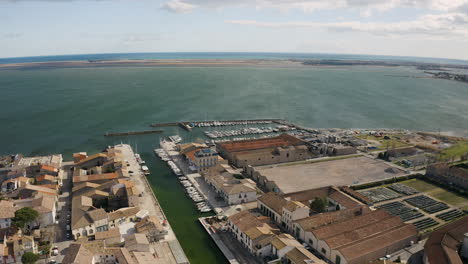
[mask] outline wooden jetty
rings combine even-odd
[[[147,131],[133,131],[129,132],[113,133],[107,133],[103,135],[105,136],[118,136],[135,135],[147,134],[156,133],[161,133],[164,131],[162,130],[151,130]]]

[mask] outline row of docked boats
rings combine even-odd
[[[135,155],[136,160],[141,167],[141,169],[146,177],[147,176],[150,174],[149,168],[144,164],[146,164],[144,160],[142,160],[140,155],[137,152]]]
[[[273,122],[271,121],[266,120],[263,120],[259,121],[212,121],[206,122],[190,123],[189,125],[192,127],[208,127],[225,126],[244,125],[264,124],[270,124]]]
[[[167,153],[164,149],[160,148],[161,149],[154,149],[154,153],[160,158],[164,161],[166,161],[166,162],[171,160],[170,156]]]
[[[206,136],[212,139],[235,136],[246,135],[259,134],[277,132],[281,131],[278,128],[266,127],[259,128],[253,127],[249,128],[244,128],[232,130],[222,131],[216,131],[218,130],[210,131],[206,131],[204,132]]]
[[[197,191],[195,187],[186,187],[186,191],[189,197],[196,203],[197,209],[201,212],[210,212],[211,210],[210,206],[206,203],[202,195]]]
[[[174,161],[171,160],[167,162],[174,174],[178,176],[182,176],[182,172],[181,171],[177,166]]]

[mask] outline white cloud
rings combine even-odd
[[[178,13],[188,13],[194,10],[196,6],[196,5],[188,3],[178,0],[172,0],[170,1],[165,3],[162,7],[162,8],[171,12]]]
[[[406,7],[421,8],[440,11],[456,11],[462,8],[468,9],[468,0],[171,0],[164,5],[169,10],[173,11],[181,9],[185,12],[189,12],[197,8],[212,8],[235,7],[241,6],[244,7],[249,7],[257,9],[271,8],[275,9],[286,10],[298,9],[307,12],[319,10],[348,9],[352,8],[360,10],[362,14],[369,15],[373,10],[384,11],[399,7]]]
[[[436,15],[425,15],[415,20],[400,22],[368,22],[366,23],[357,21],[339,22],[326,23],[318,22],[262,22],[254,20],[232,20],[224,22],[231,24],[246,25],[264,27],[302,27],[318,29],[326,29],[330,31],[344,32],[351,31],[365,32],[378,35],[393,35],[410,34],[433,35],[441,35],[446,36],[451,35],[468,36],[468,15],[460,13],[448,13]]]

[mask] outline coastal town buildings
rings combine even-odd
[[[423,259],[425,264],[451,264],[464,263],[468,258],[468,215],[458,220],[440,228],[432,233],[427,240],[424,246],[424,257]]]
[[[437,182],[448,185],[452,185],[464,190],[468,192],[468,171],[467,169],[455,166],[450,166],[444,163],[437,163],[439,164],[428,165],[426,172],[426,176],[431,179]]]
[[[217,149],[221,156],[228,160],[229,163],[239,168],[244,168],[248,166],[257,166],[305,160],[313,157],[304,141],[296,137],[287,134],[283,134],[279,136],[270,138],[252,139],[237,141],[223,142],[217,144]]]

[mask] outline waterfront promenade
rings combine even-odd
[[[163,241],[160,241],[153,245],[156,253],[160,259],[157,263],[165,263],[188,264],[189,262],[174,232],[171,227],[169,222],[162,209],[154,193],[142,171],[135,157],[135,155],[130,145],[123,144],[115,146],[121,149],[123,155],[129,163],[128,171],[132,171],[135,173],[131,177],[132,181],[141,189],[142,187],[142,195],[139,200],[139,206],[140,208],[148,211],[149,215],[156,215],[165,225],[168,232]]]

